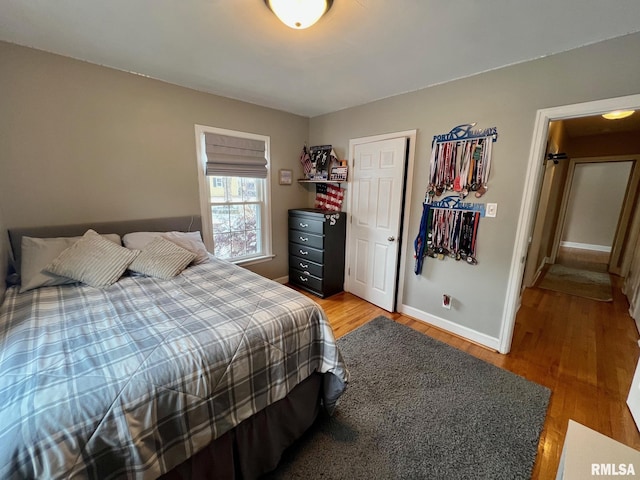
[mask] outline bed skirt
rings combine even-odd
[[[283,452],[311,426],[319,413],[322,385],[322,374],[315,373],[294,388],[288,396],[257,413],[212,442],[207,447],[160,478],[164,480],[240,479],[247,480],[254,479],[276,468]]]

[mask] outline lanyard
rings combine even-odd
[[[477,265],[476,250],[477,234],[481,216],[480,212],[466,211],[436,207],[432,207],[429,211],[426,220],[427,235],[426,248],[426,256],[442,259],[447,255],[457,260],[465,259],[468,264]]]
[[[491,165],[492,143],[491,137],[476,139],[436,143],[432,149],[430,160],[430,173],[429,196],[440,196],[446,190],[452,190],[458,192],[461,198],[465,198],[470,191],[475,191],[478,198],[482,196],[488,189],[488,179]]]

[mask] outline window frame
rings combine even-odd
[[[209,252],[214,252],[213,230],[211,208],[211,200],[208,180],[206,174],[206,165],[205,132],[251,139],[260,140],[265,143],[265,156],[267,163],[267,176],[264,180],[263,197],[264,205],[261,209],[261,232],[263,247],[263,252],[258,255],[227,260],[238,265],[248,265],[271,260],[274,256],[272,249],[271,181],[270,142],[270,137],[262,135],[195,124],[196,154],[203,240]]]

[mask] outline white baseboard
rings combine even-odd
[[[402,304],[399,311],[402,313],[429,324],[487,347],[493,350],[499,351],[500,342],[498,338],[492,337],[467,327],[455,323],[450,321],[430,314],[409,306]]]
[[[559,246],[579,249],[611,253],[612,248],[611,246],[580,243],[572,242],[561,241]]]
[[[288,283],[289,279],[288,275],[286,276],[273,279],[273,281],[277,282],[281,284],[285,284]]]
[[[531,283],[531,286],[535,285],[539,278],[541,274],[543,269],[547,263],[550,263],[550,258],[547,256],[545,256],[542,261],[537,270]]]

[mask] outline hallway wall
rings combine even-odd
[[[567,209],[561,241],[561,245],[601,251],[611,251],[616,230],[632,166],[630,162],[619,162],[576,164],[568,202]]]

